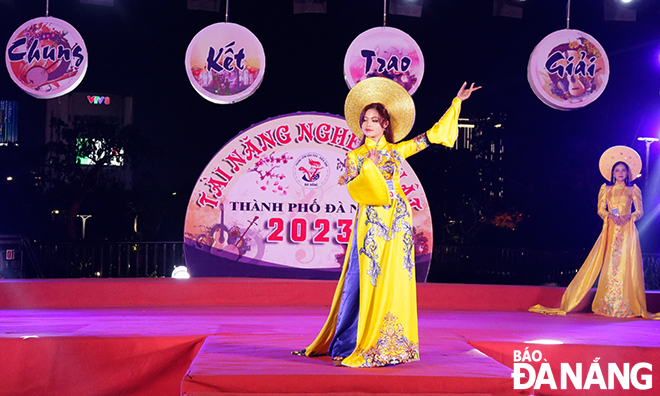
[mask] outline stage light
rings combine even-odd
[[[648,176],[649,173],[649,153],[651,144],[660,140],[660,138],[646,137],[638,137],[638,141],[644,141],[646,144],[646,163],[645,168]],[[645,180],[649,180],[647,175],[645,179]]]
[[[660,161],[655,161],[650,163],[649,158],[651,154],[649,149],[652,144],[660,139],[643,137],[637,139],[646,142],[646,163],[644,173],[645,184],[644,197],[644,215],[637,225],[638,231],[640,236],[645,238],[650,226],[656,224],[657,217],[660,217]],[[653,241],[657,240],[657,236],[648,238]]]
[[[622,3],[627,4],[632,2],[632,0],[620,0]]]
[[[187,270],[187,266],[175,266],[171,277],[177,279],[186,279],[190,278],[190,276]]]
[[[544,339],[540,339],[539,340],[525,341],[524,343],[529,344],[533,344],[552,345],[559,345],[563,344],[563,342],[556,340]]]
[[[75,215],[78,217],[82,219],[82,239],[85,239],[86,231],[86,222],[90,217],[91,219],[92,215]]]
[[[12,181],[13,179],[13,177],[9,176],[5,179],[8,181]]]

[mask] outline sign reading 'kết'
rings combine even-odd
[[[189,80],[193,87],[202,97],[216,104],[231,104],[245,99],[253,94],[261,84],[265,71],[265,54],[261,44],[255,35],[246,28],[240,25],[232,23],[216,23],[201,30],[190,43],[186,52],[185,61],[185,67]]]

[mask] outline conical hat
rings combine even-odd
[[[351,90],[347,96],[345,103],[345,116],[348,126],[355,135],[361,138],[364,136],[359,119],[364,108],[368,105],[374,103],[380,103],[384,105],[390,115],[390,122],[395,142],[402,140],[410,131],[414,123],[415,115],[415,107],[413,99],[401,85],[387,78],[381,77],[371,77],[357,83]]]
[[[627,178],[631,181],[640,176],[642,168],[642,161],[640,155],[633,149],[627,146],[620,145],[618,146],[614,146],[608,149],[602,154],[599,162],[599,166],[601,173],[606,180],[610,181],[612,173],[612,168],[615,163],[619,162],[623,162],[627,164],[630,170],[630,174]]]

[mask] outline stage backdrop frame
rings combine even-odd
[[[361,144],[361,140],[352,134],[343,117],[318,112],[298,112],[267,119],[239,133],[222,147],[209,162],[198,178],[190,198],[185,219],[184,248],[186,263],[192,276],[328,279],[339,278],[357,206],[348,193],[346,186],[338,184],[339,175],[344,174],[346,154]],[[413,210],[413,224],[415,239],[416,279],[424,283],[428,274],[433,243],[431,214],[423,188],[410,165],[404,160],[401,183]]]

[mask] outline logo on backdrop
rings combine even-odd
[[[301,187],[315,189],[323,186],[328,180],[330,175],[330,171],[328,161],[322,156],[316,153],[307,153],[300,156],[294,163],[293,170],[294,178]]]
[[[608,82],[610,70],[607,56],[601,45],[591,36],[578,30],[567,29],[554,32],[547,36],[535,47],[528,64],[528,80],[531,87],[538,98],[549,106],[559,110],[571,110],[584,107],[597,99],[603,92]]]
[[[255,35],[246,28],[240,25],[225,22],[211,25],[198,32],[190,43],[186,52],[185,67],[189,80],[193,87],[202,97],[216,104],[231,104],[245,99],[253,94],[258,88],[262,82],[265,70],[265,54],[261,44]]]
[[[344,75],[349,88],[366,78],[376,76],[389,78],[397,82],[405,88],[409,94],[413,95],[421,83],[424,72],[424,59],[420,48],[413,38],[401,30],[389,27],[377,27],[366,31],[357,36],[347,50],[344,61]]]
[[[314,278],[309,273],[324,273],[325,278],[339,277],[357,208],[345,186],[337,184],[339,177],[345,173],[346,154],[361,145],[361,139],[353,135],[342,117],[316,113],[296,113],[270,119],[251,127],[235,136],[210,161],[198,179],[187,207],[184,235],[186,262],[192,276],[275,276],[272,271],[285,269],[287,277]],[[432,226],[430,210],[421,184],[409,165],[403,162],[402,187],[412,206],[418,279],[425,280],[430,261],[432,242]]]
[[[16,30],[10,38],[5,53],[6,67],[12,79],[23,91],[36,98],[47,99],[59,97],[71,92],[80,84],[86,72],[88,61],[86,46],[82,38],[75,28],[63,20],[52,17],[41,17],[27,21]]]

